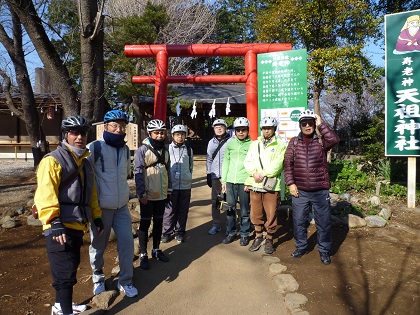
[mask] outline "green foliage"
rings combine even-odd
[[[372,164],[376,164],[380,160],[384,158],[385,146],[385,121],[383,112],[373,117],[372,121],[365,130],[358,132],[362,143],[362,149],[364,153],[366,160],[369,160]]]
[[[375,187],[375,183],[372,177],[365,172],[361,170],[357,163],[346,160],[334,161],[330,166],[331,179],[333,179],[332,184],[331,191],[334,193],[340,194],[351,191],[359,192],[362,191],[366,192],[369,191],[374,191]]]

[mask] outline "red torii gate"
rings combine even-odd
[[[134,58],[145,57],[156,57],[156,76],[132,76],[132,84],[155,84],[154,117],[166,121],[167,101],[167,85],[174,83],[246,83],[246,107],[247,117],[250,121],[250,135],[252,139],[256,139],[258,135],[258,97],[257,74],[257,54],[262,53],[291,50],[293,45],[286,43],[279,44],[196,44],[174,45],[126,45],[124,49],[125,56]],[[214,57],[216,56],[245,56],[245,75],[216,75],[194,76],[168,76],[168,57]]]

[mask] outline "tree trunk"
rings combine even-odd
[[[98,14],[98,8],[97,1],[79,0],[79,19],[81,30],[80,34],[81,52],[82,74],[81,113],[91,123],[103,120],[105,102],[104,93],[104,68],[103,45],[104,35],[103,31],[101,14]]]
[[[46,33],[41,20],[39,17],[31,0],[7,0],[7,2],[18,16],[34,46],[49,75],[52,79],[57,87],[60,98],[63,106],[64,116],[72,115],[80,113],[80,104],[77,92],[74,88],[66,66],[63,63]]]

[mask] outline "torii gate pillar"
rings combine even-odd
[[[156,57],[156,76],[132,76],[132,84],[155,84],[155,94],[154,117],[166,121],[167,101],[167,84],[178,83],[246,83],[246,107],[247,117],[250,122],[250,137],[255,140],[258,135],[258,96],[257,73],[257,54],[262,53],[291,50],[292,46],[288,44],[202,44],[180,45],[126,45],[124,50],[126,57]],[[168,57],[214,57],[216,56],[245,56],[245,75],[217,75],[195,76],[168,76]]]

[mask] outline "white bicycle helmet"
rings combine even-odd
[[[156,119],[152,119],[147,125],[147,131],[149,132],[161,130],[166,130],[166,126],[164,122],[162,120]]]
[[[249,129],[250,124],[249,120],[246,118],[244,117],[240,117],[236,119],[235,120],[233,124],[234,129],[235,128],[240,127],[248,127]]]
[[[260,124],[260,128],[265,127],[272,127],[276,128],[277,126],[277,122],[276,118],[272,117],[265,117],[261,119]]]
[[[225,125],[223,126],[227,127],[227,122],[226,124],[225,120],[221,119],[217,119],[213,122],[212,126],[213,128],[217,125]]]
[[[174,134],[176,132],[185,132],[187,135],[187,127],[183,125],[179,124],[177,125],[176,125],[172,128],[171,133],[172,134]]]
[[[299,114],[299,122],[304,119],[316,119],[316,117],[313,111],[308,109],[303,111]]]

